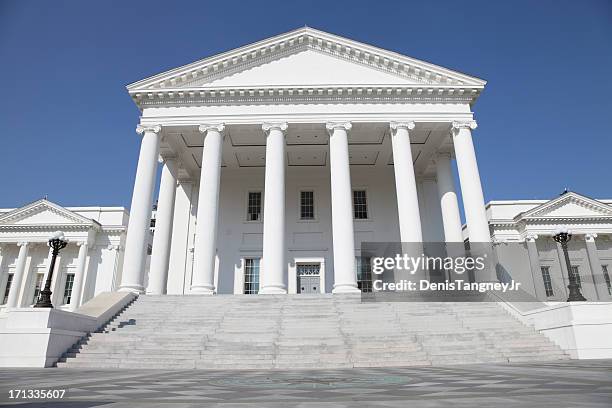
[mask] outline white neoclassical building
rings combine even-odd
[[[51,253],[47,243],[50,236],[54,231],[62,230],[68,240],[68,245],[60,253],[55,265],[52,283],[52,302],[56,307],[66,310],[74,310],[101,292],[116,290],[120,279],[128,219],[127,209],[120,207],[63,207],[46,199],[41,199],[17,208],[0,209],[0,312],[13,308],[27,308],[34,304],[46,280],[50,265]]]
[[[491,233],[499,258],[500,266],[508,276],[525,283],[524,290],[541,301],[565,301],[568,296],[568,271],[561,246],[551,238],[560,227],[568,228],[572,236],[567,248],[571,264],[571,271],[576,277],[585,298],[590,301],[612,301],[612,199],[593,199],[574,192],[566,192],[555,198],[550,200],[514,200],[492,201],[487,204],[487,215],[490,223]]]
[[[469,237],[471,242],[488,242],[490,237],[472,134],[476,126],[472,109],[486,81],[389,51],[305,27],[189,64],[128,85],[128,91],[141,112],[137,132],[142,138],[131,208],[121,286],[124,291],[172,294],[342,292],[357,292],[363,267],[358,257],[361,242],[373,241],[413,242],[432,241],[463,242],[463,235],[451,166],[457,165]],[[146,243],[159,161],[162,165],[150,274],[146,277]]]

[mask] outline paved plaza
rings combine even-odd
[[[612,360],[586,360],[545,363],[468,365],[441,367],[354,369],[340,370],[274,371],[134,370],[48,369],[0,369],[0,404],[14,404],[24,407],[138,407],[142,406],[171,407],[325,407],[451,407],[606,407],[612,406]],[[65,398],[60,401],[8,400],[10,389],[66,389]]]

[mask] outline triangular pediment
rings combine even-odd
[[[276,86],[319,86],[364,85],[416,86],[421,85],[483,88],[486,81],[396,53],[310,28],[305,27],[198,61],[128,85],[129,94],[145,93],[172,90],[200,90],[208,88],[227,89],[242,87],[262,88]]]
[[[190,87],[212,86],[217,87],[252,87],[289,86],[297,84],[301,86],[354,85],[417,85],[423,83],[415,79],[404,77],[358,64],[332,55],[307,49],[298,52],[243,70],[228,74],[217,79],[213,78],[204,78],[199,81],[195,81],[185,86]]]
[[[42,199],[21,207],[0,216],[0,227],[12,226],[13,227],[46,226],[81,226],[85,227],[90,226],[94,227],[98,225],[94,220],[84,217],[45,199]]]
[[[525,220],[534,219],[551,218],[603,218],[612,217],[612,206],[606,204],[573,192],[568,192],[539,206],[519,215],[518,218]]]

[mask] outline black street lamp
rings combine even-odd
[[[572,272],[572,268],[568,252],[568,248],[567,244],[571,239],[571,235],[570,231],[566,228],[563,227],[556,230],[553,236],[554,241],[560,243],[563,251],[567,269],[568,273],[569,284],[568,287],[569,291],[568,302],[573,301],[586,301],[587,299],[582,295],[580,291],[580,287],[577,281],[576,275]]]
[[[60,251],[62,249],[66,247],[68,242],[61,231],[56,231],[47,243],[52,249],[52,256],[49,270],[44,289],[40,293],[37,303],[33,306],[36,308],[53,308],[51,300],[52,291],[51,290],[51,286],[56,258]]]

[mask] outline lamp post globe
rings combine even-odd
[[[571,239],[572,235],[570,230],[566,227],[558,227],[553,234],[553,240],[561,245],[563,252],[568,273],[568,277],[569,285],[568,284],[569,293],[567,301],[569,302],[574,301],[586,301],[580,290],[580,286],[577,280],[576,274],[573,273],[568,251],[568,243]]]
[[[48,245],[52,248],[52,256],[44,289],[40,293],[39,297],[34,307],[37,308],[53,308],[51,300],[51,286],[56,259],[61,249],[65,248],[69,242],[61,231],[56,231],[50,238],[48,241]]]

